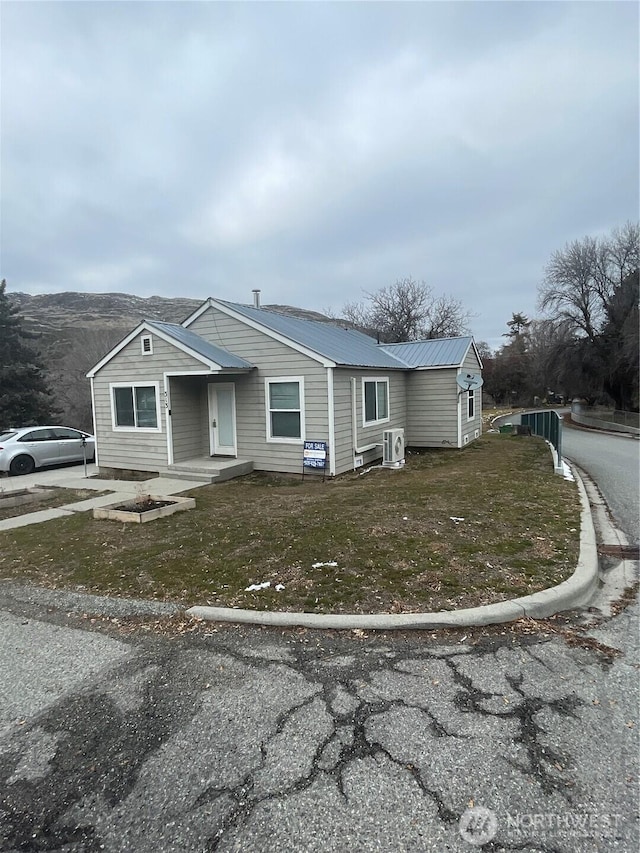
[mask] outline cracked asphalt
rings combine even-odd
[[[492,851],[634,851],[638,849],[638,602],[586,632],[564,632],[549,622],[515,627],[406,633],[320,632],[215,625],[185,621],[176,629],[168,617],[151,628],[147,619],[90,618],[58,606],[39,604],[0,584],[0,851],[137,851],[217,851]]]

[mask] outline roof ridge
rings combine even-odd
[[[423,338],[409,341],[405,341],[386,343],[381,342],[378,346],[385,347],[405,346],[415,344],[424,344],[447,341],[455,341],[472,339],[473,335],[459,335],[457,336],[451,336],[431,338]]]

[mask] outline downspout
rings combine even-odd
[[[355,377],[351,377],[350,381],[351,385],[352,420],[352,444],[353,470],[356,470],[355,462],[355,458],[357,454],[357,417],[356,394],[356,387],[357,381]]]
[[[333,477],[336,473],[336,459],[335,432],[335,410],[334,387],[334,372],[332,367],[327,367],[327,383],[328,405],[329,457],[329,476]]]
[[[463,393],[456,381],[457,403],[457,439],[456,446],[460,449],[462,446],[462,416],[461,399]],[[456,377],[460,375],[463,369],[459,367],[456,373]]]
[[[165,418],[167,437],[167,462],[168,466],[172,465],[174,461],[172,433],[171,410],[170,387],[170,379],[165,372],[163,375],[165,404]]]
[[[92,409],[92,414],[93,432],[95,444],[95,455],[94,462],[97,466],[99,465],[98,458],[98,440],[97,435],[96,412],[95,397],[94,378],[93,375],[90,379],[90,385]]]

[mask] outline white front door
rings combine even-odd
[[[236,439],[235,406],[235,387],[233,383],[213,383],[208,385],[210,455],[237,456]]]

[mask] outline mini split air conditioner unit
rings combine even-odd
[[[392,467],[399,467],[403,465],[405,461],[404,457],[405,453],[404,442],[404,429],[392,429],[383,431],[383,466]]]

